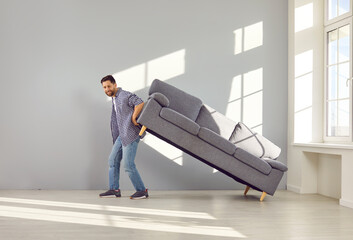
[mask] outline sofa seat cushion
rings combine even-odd
[[[240,148],[237,148],[233,156],[237,159],[251,167],[252,167],[265,174],[269,174],[271,171],[272,167],[266,161],[259,158]]]
[[[236,148],[235,145],[230,142],[226,139],[222,137],[216,133],[207,128],[203,127],[201,127],[199,132],[198,134],[199,138],[200,138],[205,141],[217,148],[218,148],[226,153],[230,155],[233,155],[235,151]]]
[[[264,159],[270,166],[271,164],[271,167],[279,170],[283,172],[286,172],[288,170],[287,166],[286,166],[282,163],[278,161],[270,159]]]
[[[194,135],[197,135],[199,131],[200,127],[200,126],[190,119],[179,113],[169,108],[163,107],[165,108],[162,108],[160,113],[160,117],[172,123],[177,126]]]

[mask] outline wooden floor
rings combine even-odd
[[[0,190],[0,240],[34,239],[38,240],[59,239],[82,239],[86,240],[123,239],[217,239],[333,239],[353,239],[353,209],[340,206],[338,200],[318,195],[302,195],[287,191],[277,191],[274,197],[267,195],[263,202],[258,201],[262,193],[253,190],[249,191],[247,196],[243,197],[243,191],[150,191],[150,198],[146,200],[130,200],[128,196],[133,193],[129,191],[122,191],[123,197],[105,199],[97,197],[100,191],[55,191],[33,190],[24,191],[14,190]]]

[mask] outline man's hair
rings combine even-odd
[[[116,82],[113,76],[112,75],[108,75],[104,77],[103,77],[101,81],[101,85],[102,84],[104,83],[102,82],[109,81],[114,84],[115,82],[116,84]]]

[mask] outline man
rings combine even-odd
[[[140,98],[134,94],[117,87],[116,81],[112,75],[108,75],[101,80],[101,83],[106,94],[107,95],[112,98],[111,130],[114,144],[108,160],[109,164],[109,190],[99,195],[101,197],[121,197],[121,193],[119,188],[120,168],[120,164],[123,159],[125,170],[128,174],[131,181],[136,191],[133,195],[130,196],[131,199],[143,199],[148,198],[148,190],[146,189],[134,162],[140,137],[139,132],[140,130],[136,121],[143,107],[144,103],[141,98]]]

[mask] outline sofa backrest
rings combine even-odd
[[[203,105],[200,110],[199,115],[196,120],[196,124],[197,123],[202,127],[208,128],[209,129],[215,132],[223,137],[228,140],[231,136],[237,123],[228,118],[227,117],[208,106],[207,105]]]
[[[175,87],[157,79],[155,79],[152,84],[149,90],[149,95],[150,95],[156,92],[162,93],[164,95],[169,99],[169,108],[174,110],[195,121],[199,113],[200,109],[202,105],[202,101],[196,97],[193,96]]]

